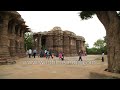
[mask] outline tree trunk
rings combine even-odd
[[[116,12],[114,11],[99,11],[101,12],[96,12],[97,16],[104,26],[106,30],[106,35],[107,45],[107,49],[108,65],[108,71],[113,72],[120,73],[120,20]]]

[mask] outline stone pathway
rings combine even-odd
[[[96,71],[101,72],[99,71],[104,71],[105,68],[107,68],[107,61],[105,58],[105,62],[101,62],[100,58],[102,57],[98,55],[89,55],[84,57],[83,56],[83,61],[78,61],[78,56],[74,57],[65,57],[65,59],[64,61],[58,60],[60,59],[56,57],[53,59],[50,58],[49,60],[45,58],[38,58],[40,57],[32,58],[34,57],[30,58],[26,57],[27,58],[22,58],[18,60],[16,60],[16,64],[8,65],[0,65],[0,79],[88,79],[90,78],[89,75],[90,72]]]

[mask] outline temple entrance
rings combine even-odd
[[[41,38],[41,49],[44,49],[42,50],[47,49],[46,46],[46,36],[44,34]]]

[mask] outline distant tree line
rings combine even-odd
[[[32,50],[33,44],[33,33],[32,32],[28,32],[24,34],[24,43],[25,41],[24,45],[26,51],[27,50],[31,48]]]
[[[85,44],[86,48],[87,55],[88,53],[89,55],[92,54],[97,55],[98,54],[102,54],[103,51],[106,55],[107,53],[106,41],[106,37],[104,37],[104,40],[100,39],[98,39],[95,43],[94,41],[94,46],[91,48],[89,48],[89,45],[87,43]]]

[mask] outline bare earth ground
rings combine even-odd
[[[45,58],[38,58],[40,57],[32,58],[34,57],[30,58],[26,57],[27,58],[22,58],[18,60],[15,61],[17,62],[16,64],[8,65],[0,65],[0,79],[90,79],[90,72],[94,72],[92,71],[98,72],[107,73],[103,70],[107,68],[107,59],[105,55],[105,62],[101,62],[101,55],[88,55],[83,57],[83,61],[78,61],[78,56],[72,57],[65,57],[65,60],[63,61],[59,60],[58,56],[53,59],[50,58],[49,60]]]

